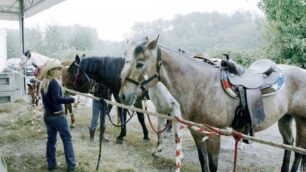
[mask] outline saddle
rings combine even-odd
[[[249,68],[245,69],[238,65],[232,60],[227,56],[227,59],[221,61],[221,65],[222,75],[227,77],[228,81],[237,94],[240,101],[240,105],[236,108],[235,117],[232,126],[235,130],[242,132],[246,134],[254,135],[253,128],[254,128],[263,122],[266,116],[264,109],[262,95],[265,90],[269,88],[279,80],[281,72],[273,61],[266,59],[256,61],[249,66]],[[244,142],[248,143],[245,139]]]

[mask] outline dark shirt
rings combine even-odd
[[[110,92],[109,88],[105,86],[106,85],[100,83],[96,83],[95,85],[95,89],[94,96],[96,97],[108,99],[109,97],[109,92]]]
[[[61,104],[69,104],[74,102],[74,98],[72,97],[62,97],[62,92],[61,87],[57,81],[53,79],[54,80],[51,80],[49,85],[48,90],[46,94],[41,90],[42,99],[43,101],[44,107],[47,112],[52,112],[50,113],[56,112],[63,111],[63,108]]]

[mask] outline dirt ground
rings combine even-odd
[[[46,171],[47,167],[45,157],[46,134],[44,125],[42,121],[41,112],[38,111],[34,121],[35,123],[34,128],[32,125],[32,119],[33,109],[29,104],[22,100],[16,103],[10,103],[0,104],[0,152],[5,159],[8,167],[8,172],[41,172]],[[103,144],[102,147],[101,161],[99,167],[99,171],[108,172],[162,172],[175,171],[175,154],[174,133],[165,139],[164,148],[160,158],[156,158],[152,157],[152,153],[155,147],[157,138],[148,124],[148,120],[146,118],[147,126],[150,131],[150,142],[146,143],[141,140],[143,136],[140,125],[135,116],[127,126],[127,135],[124,143],[121,145],[115,144],[116,138],[120,131],[108,122],[106,131],[111,141]],[[254,143],[248,145],[244,145],[244,150],[239,150],[237,166],[239,172],[279,172],[284,150],[270,146]],[[77,108],[76,112],[76,127],[71,130],[73,137],[73,143],[76,159],[78,163],[77,171],[84,172],[88,172],[95,171],[97,163],[99,148],[88,146],[88,138],[89,140],[88,127],[91,116],[91,108],[82,106]],[[184,159],[182,163],[182,171],[191,172],[196,172],[201,171],[196,149],[189,132],[186,128],[183,133],[183,143]],[[222,137],[222,147],[219,159],[219,166],[218,171],[223,172],[227,172],[232,171],[234,154],[234,140],[230,137]],[[264,138],[275,142],[282,143],[280,135],[277,129],[277,124],[262,132],[256,133],[257,137]],[[61,139],[58,136],[57,150],[58,172],[65,171],[66,167]],[[112,110],[112,116],[115,116],[115,111]],[[151,106],[148,110],[155,110]],[[156,118],[154,121],[156,127]],[[97,133],[96,138],[99,138]]]

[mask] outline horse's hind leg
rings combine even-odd
[[[295,118],[296,124],[296,146],[299,147],[305,148],[306,144],[306,119],[298,118],[299,117]],[[306,155],[303,155],[299,153],[295,153],[295,157],[292,168],[291,167],[291,172],[295,172],[299,170],[298,169],[301,159],[302,160],[301,167],[301,171],[304,172],[306,171]]]
[[[294,140],[292,132],[292,124],[293,118],[291,115],[285,114],[278,122],[278,127],[281,135],[283,139],[283,143],[289,145],[293,145]],[[284,153],[283,160],[281,168],[281,172],[287,172],[289,171],[290,159],[291,155],[291,151],[287,150],[285,150]]]
[[[138,121],[139,121],[142,127],[144,136],[143,135],[143,140],[145,141],[149,141],[150,139],[148,135],[148,130],[145,123],[145,118],[143,113],[137,112]],[[141,109],[143,108],[141,100],[138,99],[135,103],[134,106],[137,108]]]

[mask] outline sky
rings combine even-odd
[[[67,26],[68,25],[78,24],[84,26],[92,27],[97,29],[100,39],[114,41],[123,41],[127,36],[135,22],[150,22],[161,18],[167,20],[171,19],[179,14],[184,15],[193,12],[211,12],[216,11],[221,13],[232,14],[238,11],[250,11],[262,15],[262,13],[257,6],[258,0],[67,0],[40,13],[25,19],[25,28],[39,27],[43,30],[45,26],[54,24]],[[18,22],[14,21],[6,21],[0,20],[0,28],[14,28],[18,29]]]

